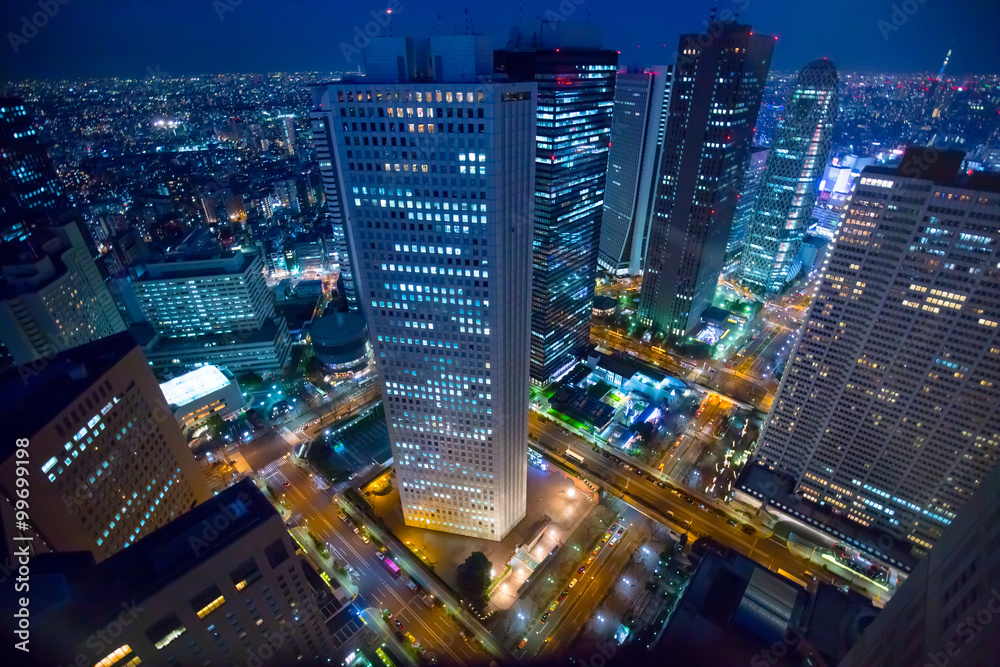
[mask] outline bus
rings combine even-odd
[[[580,464],[583,464],[585,460],[581,455],[575,452],[571,449],[567,449],[565,455],[568,458]]]
[[[808,589],[809,585],[804,581],[788,572],[783,569],[779,568],[778,570],[778,574],[795,583],[799,585],[804,589]]]
[[[393,575],[391,576],[398,578],[401,572],[399,567],[390,558],[386,557],[382,562],[387,570]]]

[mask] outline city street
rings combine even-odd
[[[585,458],[584,465],[569,464],[577,467],[586,478],[599,481],[619,491],[627,502],[663,521],[676,530],[686,530],[692,534],[691,540],[699,536],[707,536],[750,557],[775,572],[780,568],[805,581],[814,578],[834,582],[835,578],[827,572],[821,571],[792,555],[781,538],[765,539],[758,535],[750,536],[727,523],[728,514],[718,518],[710,512],[716,507],[706,498],[699,498],[686,491],[673,492],[670,486],[661,489],[654,481],[626,471],[611,460],[605,458],[575,436],[564,434],[559,426],[532,413],[530,421],[531,430],[537,436],[535,441],[561,457],[569,446]],[[692,499],[691,503],[685,502],[688,497]]]
[[[352,529],[352,525],[338,518],[339,509],[328,490],[320,490],[309,473],[286,459],[272,464],[262,473],[271,487],[282,490],[282,500],[292,511],[291,522],[306,526],[312,534],[327,544],[332,556],[347,563],[355,572],[353,579],[360,589],[355,604],[361,609],[370,608],[375,615],[386,609],[405,625],[404,632],[410,632],[419,643],[443,662],[455,664],[474,664],[488,661],[487,655],[474,639],[462,641],[458,624],[450,618],[441,603],[431,609],[405,584],[408,580],[405,574],[397,578],[390,574],[376,555],[377,549],[373,543],[365,543]]]

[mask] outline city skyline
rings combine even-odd
[[[1000,431],[1000,64],[992,32],[1000,5],[899,2],[814,5],[786,0],[701,0],[681,6],[584,0],[477,5],[381,0],[341,7],[311,0],[206,0],[201,3],[15,0],[0,8],[8,52],[0,74],[0,174],[0,392],[8,439],[0,445],[0,551],[12,568],[0,581],[0,652],[10,664],[335,664],[347,667],[549,664],[838,666],[986,665],[994,635],[955,642],[995,601]]]
[[[774,67],[781,71],[794,71],[823,55],[837,62],[843,72],[935,72],[946,51],[956,49],[950,68],[956,73],[985,73],[1000,70],[1000,55],[992,48],[988,26],[1000,20],[1000,7],[982,1],[958,10],[930,3],[880,5],[855,0],[838,10],[786,0],[713,2],[706,0],[683,6],[668,6],[646,0],[632,7],[629,13],[616,12],[612,3],[574,0],[565,3],[527,2],[519,12],[517,5],[469,5],[457,2],[440,2],[432,12],[411,11],[410,0],[365,3],[344,7],[315,3],[307,10],[314,19],[296,26],[295,31],[254,32],[272,18],[276,8],[270,4],[223,0],[202,3],[184,12],[166,1],[133,8],[105,1],[85,7],[59,4],[58,12],[36,32],[30,18],[40,9],[37,0],[18,0],[5,4],[0,17],[5,45],[15,57],[6,59],[4,78],[85,78],[111,76],[139,79],[159,72],[192,75],[216,72],[246,72],[354,70],[360,63],[367,23],[376,20],[370,36],[387,36],[374,16],[393,8],[392,35],[464,33],[469,19],[474,31],[490,36],[499,47],[507,40],[507,26],[533,20],[593,22],[603,26],[603,39],[621,52],[623,64],[644,66],[672,62],[679,34],[702,30],[713,3],[722,17],[763,25],[782,42]],[[157,25],[169,38],[151,39],[130,28],[139,25]],[[857,35],[867,46],[859,51],[842,35]],[[248,33],[263,41],[262,48],[251,46]],[[184,55],[173,50],[179,38],[185,44]],[[71,55],[85,51],[91,54],[86,62]],[[44,51],[55,56],[44,62],[36,56]],[[797,28],[809,24],[808,36]]]

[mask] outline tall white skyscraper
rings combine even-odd
[[[379,374],[406,524],[499,541],[525,514],[535,139],[536,83],[507,83],[494,78],[490,40],[474,36],[440,36],[425,40],[374,38],[366,52],[367,76],[330,85],[313,99],[334,118],[332,155],[343,192],[346,224],[361,305],[367,321]]]
[[[758,463],[796,480],[796,490],[813,503],[824,504],[837,514],[923,551],[931,546],[996,464],[1000,434],[1000,273],[997,269],[1000,234],[1000,179],[988,174],[975,174],[962,184],[955,180],[963,154],[909,149],[898,168],[869,167],[863,171],[838,232],[825,271],[759,441]]]

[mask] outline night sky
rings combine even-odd
[[[372,18],[370,12],[397,6],[390,24],[393,35],[428,36],[442,30],[447,33],[465,32],[465,8],[469,8],[473,31],[492,36],[497,47],[506,43],[510,27],[518,22],[519,2],[463,2],[446,0],[340,0],[3,0],[0,4],[0,23],[4,37],[0,50],[0,81],[30,78],[67,79],[112,76],[138,78],[154,71],[172,75],[233,72],[328,71],[355,69],[363,59],[343,49]],[[778,35],[772,69],[793,70],[818,57],[830,57],[842,71],[936,72],[948,48],[955,49],[948,73],[1000,73],[1000,2],[990,0],[718,0],[718,10],[740,11],[740,19],[763,33]],[[672,64],[679,33],[703,31],[710,0],[523,0],[523,17],[562,16],[572,21],[593,21],[603,27],[604,47],[621,50],[621,65]],[[58,9],[52,17],[38,15],[42,28],[25,28],[22,19],[41,11],[40,5]]]

